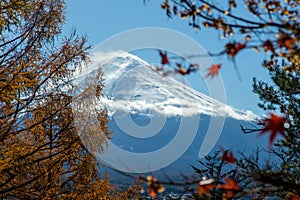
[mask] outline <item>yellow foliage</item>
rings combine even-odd
[[[99,167],[95,159],[87,149],[86,144],[94,145],[91,149],[96,152],[102,152],[110,134],[109,130],[106,126],[108,119],[105,111],[87,109],[92,107],[97,101],[103,86],[97,86],[97,96],[76,99],[88,107],[82,107],[88,110],[72,109],[73,97],[61,88],[66,87],[72,88],[72,79],[74,70],[79,67],[82,62],[88,62],[86,39],[77,36],[75,32],[63,39],[59,37],[61,26],[64,21],[64,14],[65,2],[61,0],[26,0],[22,1],[16,0],[2,0],[0,4],[0,50],[0,169],[0,199],[10,198],[17,199],[126,199],[126,195],[116,192],[110,183],[107,177],[102,177],[99,172]],[[77,116],[77,125],[84,125],[85,123],[79,116],[90,111],[94,111],[92,117],[94,126],[83,132],[75,125],[74,117]],[[94,94],[93,87],[87,87],[84,94],[89,95]],[[79,136],[79,132],[86,135],[91,141],[84,141]],[[103,134],[96,134],[99,129],[103,130]],[[60,40],[60,46],[56,41]],[[96,140],[92,136],[97,135]]]

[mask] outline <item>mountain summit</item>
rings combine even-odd
[[[98,54],[94,54],[94,64],[89,66],[80,76],[86,75],[88,73],[96,73],[100,65],[103,70],[104,76],[104,97],[102,101],[111,115],[118,110],[126,112],[144,114],[157,113],[168,116],[190,116],[202,114],[213,116],[230,117],[240,120],[251,121],[257,117],[250,111],[241,111],[203,94],[182,83],[170,76],[163,76],[154,70],[155,68],[143,60],[136,56],[126,52],[114,52],[116,53]]]

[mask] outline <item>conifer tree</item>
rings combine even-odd
[[[80,120],[81,110],[73,109],[72,105],[74,98],[69,91],[75,88],[73,84],[74,73],[82,64],[89,61],[87,54],[89,47],[86,43],[86,38],[78,36],[75,31],[67,37],[61,35],[62,27],[65,20],[65,0],[1,0],[0,5],[0,199],[98,199],[102,198],[109,199],[122,199],[125,193],[115,192],[107,177],[100,175],[96,160],[83,144],[82,138],[87,134],[93,133],[98,137],[93,142],[94,150],[100,153],[105,149],[106,142],[109,138],[110,132],[106,125],[108,120],[105,110],[85,110],[85,113],[94,113],[93,122],[94,126],[87,131],[83,129],[78,132],[78,127],[86,122]],[[82,96],[75,100],[80,103],[96,103],[101,95],[102,84],[100,83],[95,87],[85,87],[85,92],[97,91],[88,101]],[[73,120],[77,115],[77,121]]]

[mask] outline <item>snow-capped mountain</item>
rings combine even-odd
[[[102,100],[111,115],[120,110],[131,113],[148,114],[152,112],[156,112],[163,115],[172,116],[189,116],[203,114],[214,116],[230,117],[241,120],[251,121],[257,117],[250,111],[241,111],[234,108],[201,93],[169,76],[162,76],[155,71],[153,66],[136,56],[126,52],[116,52],[107,54],[94,54],[94,64],[83,70],[78,79],[84,77],[88,74],[96,73],[99,67],[102,67],[104,75],[104,97]]]
[[[203,94],[169,76],[162,76],[148,63],[136,56],[126,52],[115,52],[111,53],[95,53],[93,57],[93,63],[87,67],[83,67],[81,72],[77,72],[76,85],[84,85],[85,81],[97,74],[100,66],[103,72],[104,94],[98,106],[106,108],[111,118],[109,125],[113,133],[113,138],[109,143],[104,155],[96,155],[99,159],[115,169],[122,171],[140,173],[158,170],[166,167],[183,170],[190,169],[189,165],[213,151],[219,150],[220,146],[234,150],[251,151],[254,147],[259,146],[254,135],[244,135],[240,129],[240,125],[252,123],[257,116],[250,111],[241,111]]]

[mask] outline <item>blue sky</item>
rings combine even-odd
[[[189,26],[186,20],[182,20],[177,17],[173,19],[169,19],[160,7],[160,1],[151,0],[145,5],[142,0],[87,0],[85,1],[67,1],[67,20],[63,30],[63,34],[68,34],[72,29],[76,29],[79,34],[86,35],[90,45],[95,46],[112,36],[121,32],[136,28],[151,27],[158,27],[171,29],[185,34],[195,40],[206,49],[210,52],[220,52],[227,40],[221,39],[217,31],[210,29],[203,29],[197,32]],[[226,56],[212,58],[215,63],[221,63],[222,67],[220,72],[224,83],[227,99],[227,104],[243,110],[251,110],[257,114],[262,114],[261,110],[257,105],[259,100],[256,94],[252,93],[252,78],[256,76],[258,80],[265,80],[269,81],[267,70],[262,68],[261,63],[264,57],[264,54],[258,54],[250,50],[240,53],[237,57],[237,64],[242,77],[242,81],[240,81],[234,70],[233,65]],[[203,87],[197,87],[197,81],[195,78],[195,89],[199,90]],[[199,86],[204,81],[199,80]],[[157,62],[159,62],[159,57],[157,54]],[[142,58],[146,60],[147,58]]]

